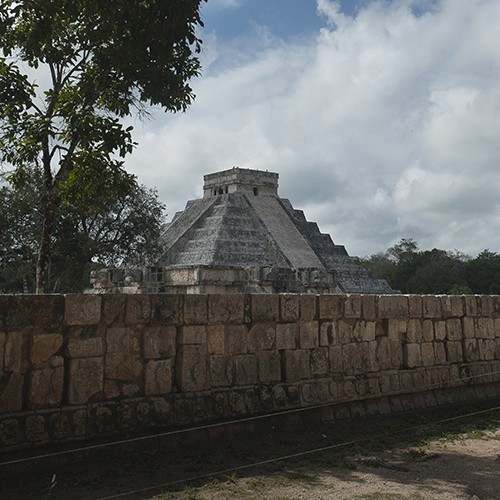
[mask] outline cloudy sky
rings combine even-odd
[[[155,112],[151,121],[135,123],[135,138],[140,144],[125,164],[146,186],[156,187],[170,217],[190,200],[202,196],[203,175],[235,166],[279,172],[281,194],[332,237],[335,243],[345,245],[351,255],[365,256],[386,249],[403,237],[416,239],[421,248],[458,249],[473,256],[485,248],[500,252],[500,16],[500,0],[209,0],[201,13],[206,27],[201,31],[203,75],[191,83],[197,99],[186,113],[175,115]]]

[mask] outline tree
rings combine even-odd
[[[41,194],[43,210],[36,269],[36,293],[48,292],[49,283],[49,264],[51,260],[51,241],[56,223],[58,201],[72,190],[66,184],[81,178],[102,180],[113,176],[122,168],[124,156],[133,150],[131,127],[125,128],[120,120],[134,112],[146,113],[146,105],[159,105],[167,111],[185,111],[194,97],[188,81],[199,74],[200,41],[196,34],[196,27],[202,24],[199,14],[200,0],[0,0],[0,160],[16,168],[9,180],[18,188],[25,186],[32,166],[40,167],[43,178]]]
[[[500,256],[497,252],[492,252],[486,249],[475,258],[467,262],[465,271],[468,284],[474,293],[487,294],[500,294]]]
[[[89,287],[89,272],[97,267],[127,264],[133,265],[153,262],[160,251],[159,238],[164,219],[164,206],[159,202],[155,191],[139,185],[123,171],[112,181],[98,185],[98,189],[81,191],[77,197],[67,195],[68,201],[58,205],[52,245],[50,291],[79,292]],[[28,292],[34,290],[36,256],[42,207],[40,192],[41,175],[32,169],[22,191],[5,186],[0,189],[0,203],[4,209],[0,213],[0,231],[3,237],[0,242],[0,292]],[[129,186],[127,192],[123,192],[123,184]]]

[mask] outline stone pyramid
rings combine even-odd
[[[377,278],[368,270],[362,267],[357,257],[350,257],[343,246],[334,244],[330,236],[320,232],[316,223],[307,221],[302,211],[294,209],[290,201],[278,197],[278,173],[236,168],[204,176],[204,195],[202,199],[189,201],[184,211],[178,212],[164,230],[161,243],[165,251],[155,266],[146,269],[143,278],[143,285],[147,290],[172,293],[301,293],[305,292],[324,293],[394,293],[387,282]]]

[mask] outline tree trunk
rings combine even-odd
[[[52,190],[47,193],[47,197],[45,205],[43,223],[39,250],[36,268],[36,294],[49,293],[49,280],[50,276],[49,272],[50,268],[51,252],[51,242],[54,224],[56,199],[56,193]]]

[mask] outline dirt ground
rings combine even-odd
[[[36,499],[147,499],[152,500],[199,499],[365,499],[369,500],[426,499],[500,499],[500,410],[491,404],[487,406],[409,412],[395,417],[380,417],[326,425],[310,425],[306,428],[289,430],[272,428],[268,432],[204,445],[180,445],[167,449],[151,449],[94,456],[72,464],[42,467],[35,472],[14,473],[9,477],[0,477],[0,496],[2,500],[31,498]]]

